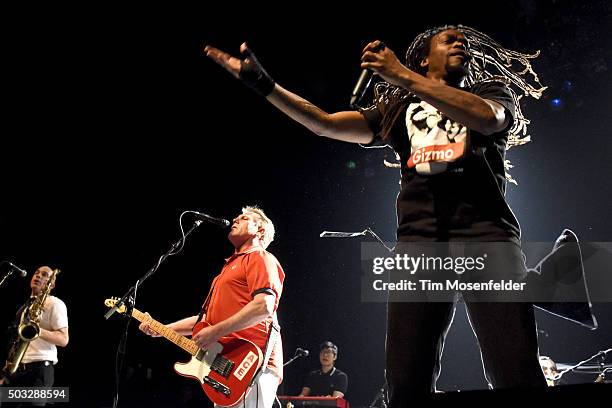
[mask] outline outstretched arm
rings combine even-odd
[[[203,49],[207,56],[223,67],[236,78],[240,79],[262,95],[272,104],[292,119],[301,124],[317,135],[352,143],[366,144],[371,142],[374,136],[362,114],[356,111],[345,111],[329,114],[308,101],[276,84],[263,68],[254,55],[248,48],[245,42],[240,48],[243,59],[234,57],[214,47],[207,46]]]

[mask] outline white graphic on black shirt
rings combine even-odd
[[[406,125],[411,147],[411,154],[408,167],[414,167],[418,174],[431,175],[441,173],[447,170],[449,162],[455,161],[464,154],[468,128],[444,116],[435,108],[426,102],[422,101],[418,103],[411,103],[406,112]]]

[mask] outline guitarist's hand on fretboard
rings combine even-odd
[[[150,315],[148,313],[144,313],[147,318],[148,319],[144,321],[139,325],[139,329],[146,334],[152,337],[160,337],[161,335],[150,328],[149,324],[152,319]]]

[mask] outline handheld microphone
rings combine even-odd
[[[20,276],[22,277],[26,277],[27,275],[27,271],[19,267],[8,261],[5,261],[7,264],[11,266],[11,268],[19,272]]]
[[[363,69],[355,86],[352,92],[350,100],[350,106],[354,108],[358,108],[357,103],[363,96],[368,88],[371,82],[373,75],[373,71],[369,69]],[[385,46],[382,42],[371,51],[376,52],[384,50]]]
[[[309,355],[309,351],[305,349],[301,348],[297,348],[296,351],[296,355],[298,355],[302,357],[307,357]]]
[[[195,216],[198,220],[216,224],[223,227],[229,227],[231,223],[227,220],[222,218],[213,217],[209,215],[202,213],[194,211],[190,212],[195,215]]]

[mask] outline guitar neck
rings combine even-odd
[[[199,347],[191,340],[172,329],[153,319],[148,318],[145,314],[134,308],[132,311],[132,317],[141,322],[148,321],[150,328],[184,350],[194,356],[199,352]]]

